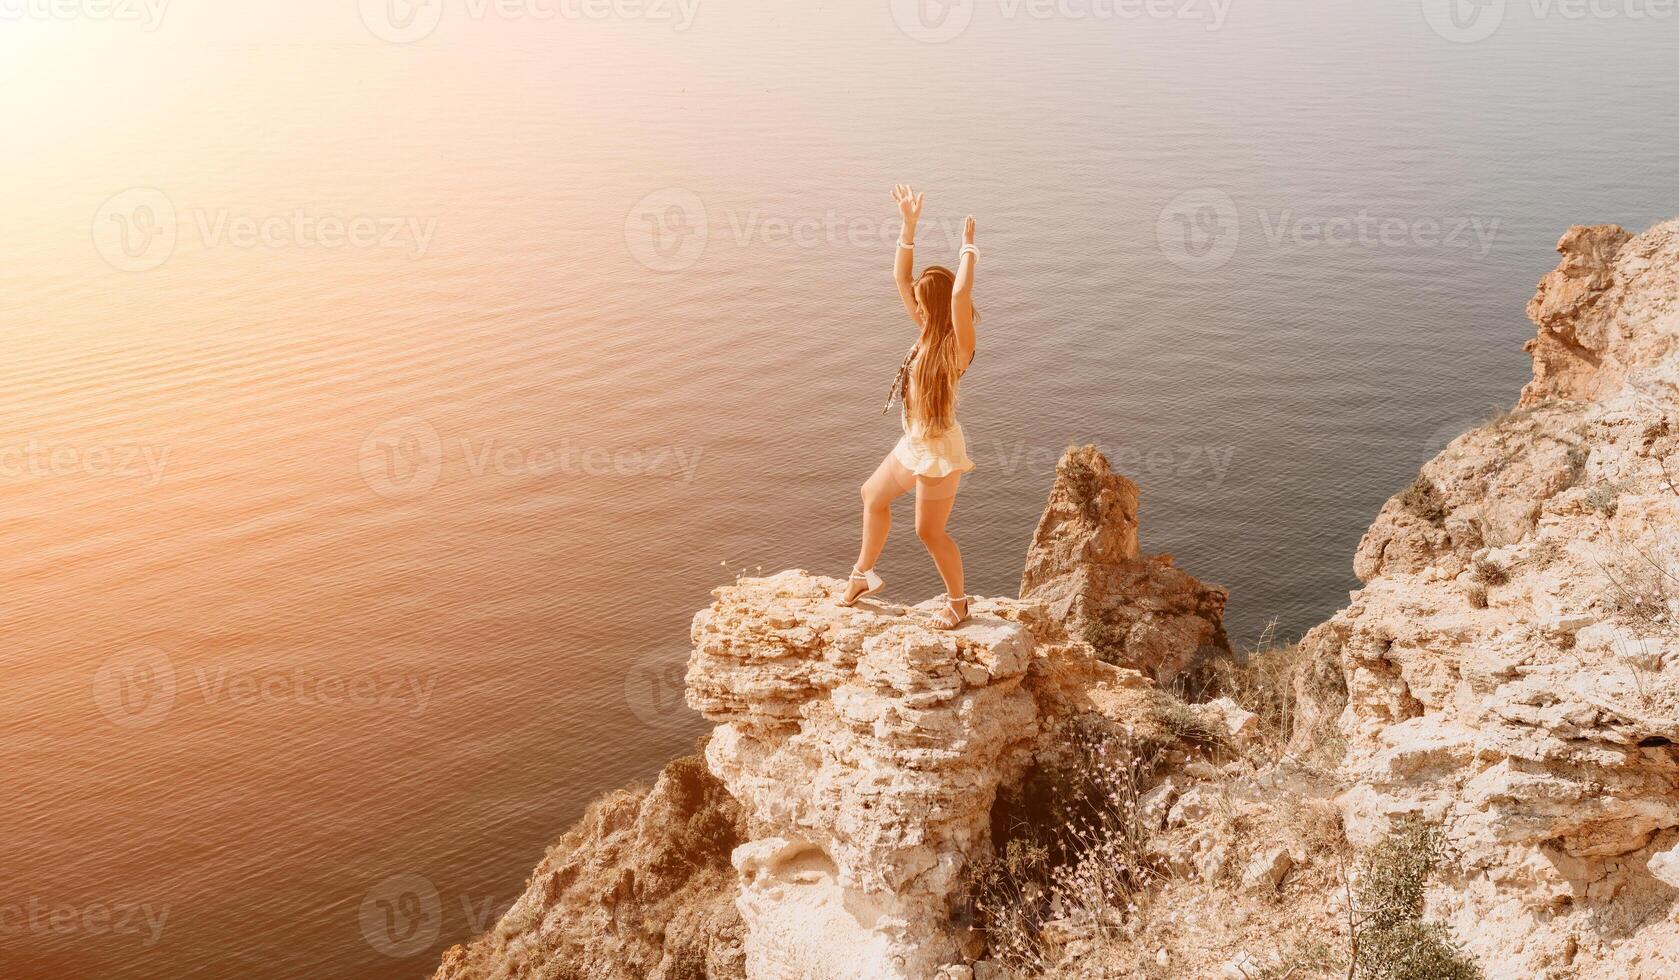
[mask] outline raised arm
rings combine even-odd
[[[973,248],[976,229],[975,219],[971,215],[966,218],[964,229],[964,244],[954,282],[951,311],[963,367],[971,359],[976,346],[975,322],[972,292],[978,249]]]
[[[908,185],[900,184],[895,186],[892,197],[899,209],[902,220],[902,229],[896,251],[894,266],[895,279],[900,296],[911,319],[919,326],[913,289],[913,248],[915,231],[921,213],[924,194],[915,194]]]

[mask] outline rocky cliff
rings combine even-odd
[[[1517,409],[1457,438],[1383,509],[1359,546],[1354,567],[1365,584],[1346,608],[1306,637],[1307,650],[1340,666],[1350,698],[1339,723],[1349,745],[1341,776],[1354,785],[1342,799],[1350,839],[1368,842],[1400,814],[1438,821],[1461,856],[1460,870],[1435,896],[1458,934],[1494,978],[1679,977],[1679,940],[1671,856],[1679,834],[1679,496],[1679,221],[1633,237],[1614,225],[1571,229],[1558,245],[1563,258],[1528,307],[1539,334],[1529,345],[1535,371]]]
[[[486,980],[490,978],[541,978],[545,980],[596,980],[600,977],[675,980],[744,975],[743,929],[733,901],[734,872],[728,857],[746,836],[745,814],[695,755],[676,759],[665,767],[651,788],[622,789],[600,797],[548,853],[533,872],[522,895],[489,932],[468,945],[451,947],[436,974],[437,980]]]
[[[976,599],[974,622],[951,634],[928,629],[929,608],[833,602],[842,583],[793,571],[723,587],[694,621],[687,698],[716,728],[699,760],[677,763],[651,792],[608,796],[538,869],[524,898],[487,937],[451,951],[438,977],[788,978],[1205,977],[1486,977],[1492,980],[1654,980],[1679,974],[1679,221],[1634,236],[1614,226],[1571,229],[1531,305],[1534,376],[1513,410],[1456,439],[1380,511],[1352,560],[1363,588],[1298,644],[1236,663],[1220,626],[1225,594],[1137,547],[1138,490],[1091,448],[1068,451],[1025,565],[1021,599]],[[1403,930],[1429,943],[1380,949],[1368,921],[1370,880],[1395,866],[1365,857],[1413,826],[1427,826],[1429,878]],[[1098,845],[1039,878],[1010,878],[1013,909],[985,906],[986,883],[1050,861],[1040,843],[1063,828],[1075,839]],[[1182,704],[1162,686],[1204,666],[1209,704]],[[1101,781],[1067,784],[1078,745],[1095,744]],[[1092,784],[1112,807],[1092,822]],[[1102,754],[1125,745],[1124,765]]]
[[[1103,660],[1143,671],[1162,683],[1169,683],[1196,663],[1232,655],[1221,620],[1228,593],[1222,587],[1206,585],[1175,566],[1171,555],[1142,555],[1138,541],[1139,489],[1133,481],[1111,471],[1107,460],[1093,447],[1072,448],[1058,465],[1057,478],[1028,553],[1020,587],[1021,599],[1042,604],[1049,615],[1060,620],[1073,635],[1089,641]]]
[[[719,725],[706,753],[709,766],[746,809],[752,840],[735,851],[750,977],[923,978],[974,958],[982,944],[952,923],[966,864],[989,848],[989,812],[1000,784],[1016,780],[1029,761],[1043,713],[1028,674],[1078,671],[1080,687],[1100,684],[1089,650],[1046,641],[1021,619],[1031,610],[1013,601],[980,600],[967,627],[947,634],[928,627],[930,612],[868,602],[847,610],[834,602],[844,582],[789,572],[719,590],[717,602],[694,621],[695,651],[688,670],[689,703]]]

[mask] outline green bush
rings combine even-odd
[[[1125,643],[1125,632],[1100,618],[1090,620],[1084,625],[1081,638],[1091,646],[1100,661],[1114,665],[1122,665],[1124,661]]]
[[[1362,980],[1481,980],[1480,969],[1457,948],[1441,925],[1423,922],[1426,886],[1432,876],[1450,856],[1438,828],[1413,821],[1403,822],[1363,855],[1354,906],[1362,925],[1354,940],[1355,975]]]
[[[1481,980],[1482,974],[1476,965],[1458,950],[1441,925],[1409,920],[1386,929],[1373,930],[1360,940],[1359,977],[1375,980]]]
[[[1600,484],[1587,491],[1584,502],[1593,510],[1607,517],[1613,517],[1618,507],[1619,488],[1608,484]]]

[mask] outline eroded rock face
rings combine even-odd
[[[1093,446],[1069,448],[1060,460],[1047,507],[1029,549],[1020,590],[1021,599],[1043,604],[1050,615],[1062,620],[1071,634],[1090,640],[1105,660],[1145,672],[1165,684],[1199,658],[1231,655],[1221,616],[1229,593],[1220,586],[1206,585],[1173,565],[1172,555],[1142,555],[1138,543],[1138,488],[1131,480],[1112,472],[1107,459]]]
[[[1669,222],[1635,238],[1612,226],[1573,229],[1562,240],[1563,263],[1542,284],[1528,311],[1536,323],[1535,374],[1517,411],[1461,436],[1423,467],[1419,481],[1386,505],[1360,545],[1354,568],[1366,584],[1349,606],[1305,638],[1309,648],[1340,661],[1350,697],[1339,723],[1349,743],[1342,775],[1356,784],[1341,801],[1353,843],[1370,843],[1397,815],[1412,814],[1439,821],[1462,857],[1462,871],[1437,898],[1457,933],[1493,979],[1679,977],[1679,926],[1670,915],[1676,892],[1658,874],[1679,832],[1679,588],[1679,333],[1679,222]]]
[[[650,789],[614,791],[596,800],[534,870],[522,895],[490,930],[469,944],[453,946],[445,955],[433,980],[693,980],[703,977],[715,980],[744,976],[743,925],[732,900],[735,874],[728,857],[745,835],[745,815],[697,756],[689,755],[668,764]]]
[[[719,724],[705,753],[709,766],[747,810],[751,840],[734,851],[740,890],[738,904],[747,927],[746,970],[752,978],[930,978],[978,953],[979,938],[950,921],[967,863],[990,849],[989,812],[999,786],[1018,777],[1033,755],[1041,723],[1118,671],[1097,663],[1086,645],[1067,641],[1027,603],[976,598],[970,623],[949,633],[928,627],[934,605],[912,609],[868,602],[850,610],[836,604],[844,582],[790,571],[716,590],[716,603],[696,616],[687,682],[689,704]]]

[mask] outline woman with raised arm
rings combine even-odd
[[[919,332],[916,344],[905,358],[886,404],[887,410],[901,394],[903,436],[862,487],[863,529],[860,553],[841,604],[849,606],[884,587],[874,567],[889,534],[892,501],[913,486],[916,491],[915,525],[947,588],[947,603],[933,619],[937,628],[956,629],[969,617],[960,550],[945,529],[963,473],[975,468],[967,454],[963,432],[955,417],[959,380],[974,358],[977,315],[971,300],[977,254],[974,217],[967,217],[957,272],[942,266],[929,266],[917,277],[912,277],[914,237],[925,196],[899,184],[892,193],[902,218],[902,230],[895,257],[895,278],[902,303]]]

